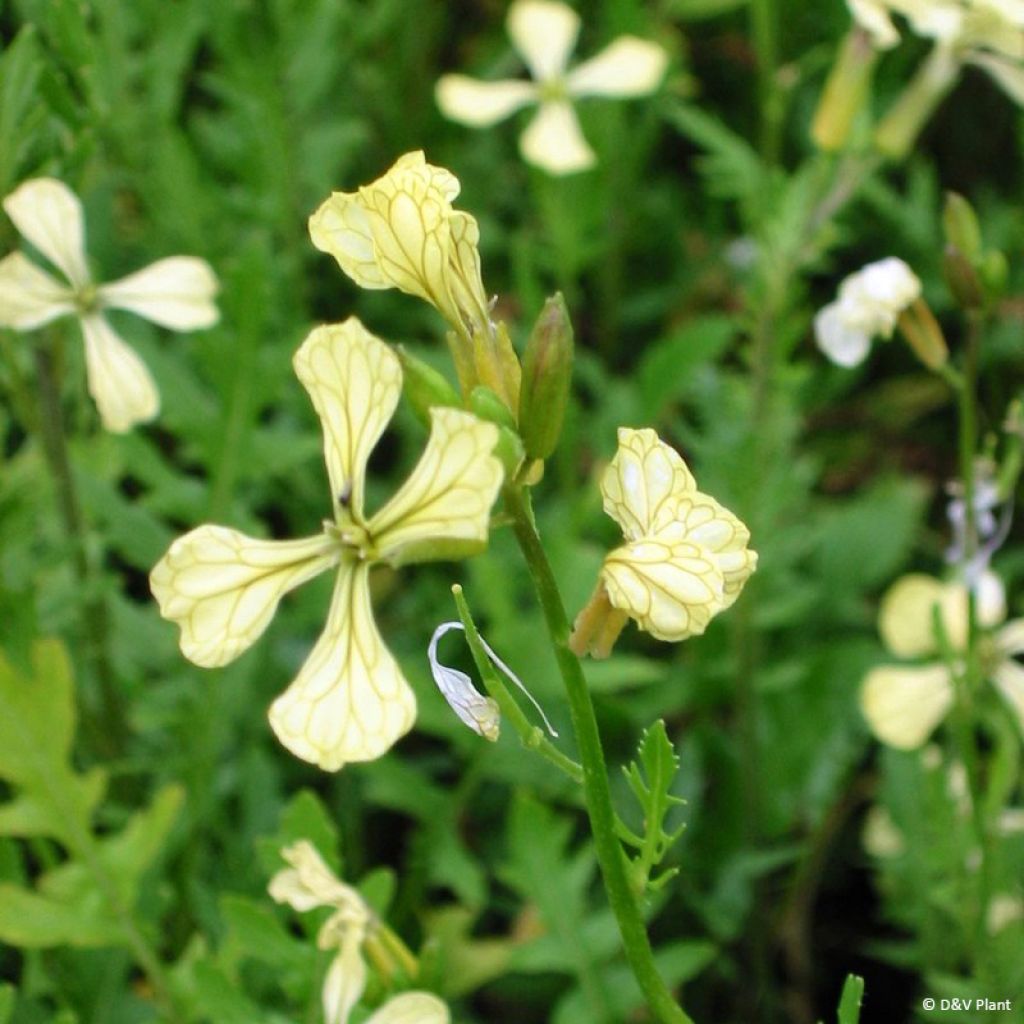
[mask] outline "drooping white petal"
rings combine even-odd
[[[44,325],[59,317],[74,311],[74,293],[50,275],[44,272],[19,252],[9,254],[0,263],[0,327],[9,327],[19,330],[31,330]]]
[[[1003,655],[1007,657],[1024,654],[1024,618],[1019,618],[1009,621],[998,632],[996,638],[998,650]]]
[[[575,111],[569,102],[562,100],[551,100],[542,103],[520,138],[520,148],[523,158],[554,175],[569,174],[585,170],[593,166],[597,158],[583,136]]]
[[[473,731],[491,741],[498,741],[500,728],[500,710],[495,700],[480,693],[473,685],[471,678],[465,672],[441,664],[437,656],[438,640],[450,630],[463,630],[462,623],[448,622],[438,626],[432,635],[428,648],[428,660],[432,676],[444,699],[462,722]]]
[[[620,427],[617,434],[618,448],[601,481],[604,511],[620,525],[627,540],[635,540],[664,528],[675,519],[678,502],[683,495],[696,491],[696,484],[692,474],[679,454],[670,446],[662,441],[654,430]]]
[[[910,750],[920,747],[947,714],[953,704],[954,694],[948,671],[943,665],[934,664],[920,667],[882,666],[872,670],[865,678],[860,695],[861,709],[872,731],[879,740],[897,749]]]
[[[367,1019],[366,1024],[450,1024],[450,1014],[446,1004],[432,994],[424,992],[406,992],[391,999]]]
[[[874,45],[880,49],[890,49],[899,43],[899,35],[891,19],[888,9],[891,5],[883,0],[847,0],[848,6],[857,24],[869,34]]]
[[[1024,106],[1024,66],[1018,61],[976,50],[967,57],[967,61],[984,70],[1011,99],[1020,106]]]
[[[347,1024],[351,1012],[361,997],[366,986],[367,968],[361,949],[363,937],[359,930],[349,929],[343,935],[338,954],[333,960],[326,974],[322,991],[322,1002],[325,1024]]]
[[[325,457],[333,501],[350,510],[357,518],[362,516],[366,462],[394,412],[401,392],[402,373],[398,358],[386,344],[369,332],[355,316],[341,324],[325,325],[313,329],[293,358],[294,369],[310,396],[323,428]]]
[[[28,180],[4,199],[3,206],[20,233],[43,255],[62,271],[77,289],[89,283],[89,278],[84,247],[84,221],[80,201],[68,187],[58,180],[46,178]]]
[[[269,894],[277,903],[286,903],[299,912],[305,912],[317,907],[328,906],[346,910],[353,917],[362,917],[369,922],[370,912],[361,895],[354,889],[340,880],[324,860],[314,845],[308,840],[300,840],[281,850],[281,856],[290,866],[275,874],[268,887]]]
[[[538,94],[536,84],[524,81],[508,80],[493,82],[480,81],[461,74],[446,74],[438,81],[435,91],[438,106],[448,119],[475,127],[486,127],[501,121],[528,103],[536,101]]]
[[[325,535],[292,541],[258,540],[226,527],[204,525],[177,539],[150,573],[150,585],[163,617],[181,625],[181,650],[192,662],[205,667],[223,666],[242,654],[265,631],[283,595],[329,567],[337,559],[338,543]]]
[[[188,331],[212,326],[219,318],[219,312],[213,300],[218,290],[218,282],[209,264],[199,258],[179,256],[160,260],[115,282],[104,285],[98,290],[102,305],[131,311],[161,326],[183,331]]]
[[[114,433],[126,432],[137,424],[154,418],[159,410],[159,394],[152,376],[142,360],[120,337],[100,314],[90,314],[81,319],[84,340],[88,389],[96,403],[104,427]]]
[[[516,0],[509,10],[507,28],[512,41],[536,80],[544,81],[561,76],[574,49],[580,26],[580,18],[570,7],[555,0]]]
[[[1010,659],[1005,659],[996,666],[993,672],[993,680],[997,688],[1010,707],[1016,717],[1020,730],[1024,735],[1024,666]]]
[[[850,368],[864,361],[870,349],[871,333],[860,324],[847,317],[841,302],[836,301],[822,308],[814,319],[815,337],[819,348],[833,362],[843,367]]]
[[[341,563],[326,626],[294,682],[271,704],[270,723],[281,742],[295,755],[328,771],[335,771],[347,763],[371,760],[382,755],[410,728],[416,713],[415,697],[378,632],[371,609],[368,578],[369,566],[365,563]]]
[[[654,91],[663,78],[668,62],[668,54],[662,47],[652,42],[632,36],[622,36],[614,41],[596,56],[578,65],[567,77],[567,90],[574,96],[600,95],[624,97],[642,96]]]
[[[487,541],[490,509],[503,479],[503,466],[493,452],[498,440],[498,427],[461,410],[437,407],[430,410],[431,434],[422,456],[409,477],[388,503],[375,514],[367,526],[375,542],[377,557],[393,564],[460,557],[482,549]]]

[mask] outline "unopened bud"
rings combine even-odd
[[[480,418],[515,431],[516,426],[514,416],[499,396],[492,388],[484,385],[479,385],[473,388],[469,396],[469,406],[472,412]]]
[[[899,317],[898,326],[908,344],[924,365],[933,370],[939,369],[948,362],[949,352],[940,325],[923,299],[918,298]]]
[[[548,299],[532,330],[524,355],[522,388],[519,409],[520,431],[527,454],[536,459],[545,459],[553,452],[559,439],[570,392],[573,355],[573,329],[562,293],[557,293]]]
[[[979,266],[978,271],[987,295],[990,299],[995,299],[1001,296],[1005,290],[1008,277],[1008,265],[1005,255],[999,250],[990,250],[984,254]]]
[[[970,203],[961,194],[950,191],[946,193],[942,217],[947,244],[957,249],[967,261],[974,264],[982,254],[982,237],[977,217]]]
[[[403,370],[403,389],[405,396],[418,419],[429,428],[430,420],[429,410],[436,406],[461,407],[461,402],[457,393],[444,375],[423,361],[409,353],[403,346],[399,345],[397,351]]]
[[[510,412],[514,422],[519,405],[521,373],[520,363],[504,323],[500,322],[475,330],[472,339],[472,350],[474,383],[486,386],[494,392]]]
[[[868,34],[860,29],[854,29],[844,39],[826,83],[812,122],[811,135],[816,145],[825,152],[836,152],[845,148],[854,120],[865,105],[878,52],[872,45]]]
[[[984,305],[984,294],[981,281],[976,270],[960,248],[948,243],[943,254],[943,268],[946,281],[958,304],[964,309],[978,309]]]

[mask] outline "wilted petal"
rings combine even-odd
[[[1016,717],[1020,730],[1024,734],[1024,667],[1014,661],[1007,659],[998,664],[993,672],[993,679],[996,686]]]
[[[4,199],[3,206],[20,233],[43,255],[62,271],[76,288],[82,288],[89,280],[84,247],[84,223],[80,201],[68,187],[58,180],[47,178],[29,180]]]
[[[432,676],[446,702],[465,725],[479,735],[492,741],[498,740],[500,728],[500,711],[496,701],[477,691],[468,675],[460,670],[441,664],[437,656],[437,645],[441,636],[453,629],[462,630],[462,623],[448,622],[436,627],[428,647],[428,660]]]
[[[104,427],[112,432],[126,432],[136,424],[152,419],[159,412],[159,395],[155,382],[141,358],[126,344],[101,315],[93,314],[81,319],[84,340],[88,389],[96,403]]]
[[[507,28],[514,45],[526,63],[535,79],[543,81],[558,77],[564,72],[575,45],[581,22],[577,14],[565,4],[548,0],[516,0],[509,10]]]
[[[450,1024],[450,1015],[446,1004],[435,996],[425,992],[407,992],[393,998],[369,1017],[365,1024]]]
[[[920,667],[882,666],[870,671],[863,683],[860,699],[862,711],[872,731],[879,740],[897,749],[910,750],[920,747],[950,710],[955,698],[948,671],[944,666],[936,664]]]
[[[627,540],[637,540],[666,526],[675,519],[678,502],[683,495],[697,490],[694,478],[680,455],[670,446],[664,443],[652,429],[635,429],[620,427],[618,431],[618,449],[601,480],[604,511],[619,524]]]
[[[520,138],[520,147],[524,159],[555,175],[569,174],[588,169],[596,162],[595,154],[583,136],[575,111],[569,102],[561,100],[544,101]]]
[[[366,985],[367,969],[361,950],[363,935],[355,929],[346,932],[342,939],[338,955],[333,960],[326,975],[322,992],[322,1002],[325,1024],[346,1024],[353,1009],[362,995]]]
[[[270,707],[270,723],[281,742],[295,755],[331,772],[347,763],[371,760],[382,755],[411,727],[416,711],[415,699],[398,666],[379,635],[371,610],[367,563],[341,563],[325,629],[293,683]]]
[[[611,604],[633,618],[642,630],[661,640],[675,642],[704,632],[710,620],[723,606],[724,583],[721,570],[699,545],[685,541],[666,543],[655,537],[632,542],[610,553],[606,558],[601,574]]]
[[[653,92],[661,81],[668,63],[668,54],[662,47],[652,42],[631,36],[624,36],[617,39],[596,56],[578,65],[567,77],[567,85],[570,93],[577,96],[594,95],[633,97]]]
[[[479,228],[476,219],[465,212],[452,210],[449,219],[450,240],[448,284],[449,292],[454,308],[467,324],[489,328],[489,305],[483,285],[479,252]]]
[[[872,334],[861,323],[851,320],[847,315],[842,302],[836,301],[824,307],[816,316],[814,321],[815,335],[818,346],[829,359],[838,365],[848,368],[855,366],[864,361],[870,349]]]
[[[278,872],[271,880],[268,891],[275,902],[288,904],[295,910],[303,912],[322,906],[329,906],[346,910],[354,917],[361,915],[368,921],[370,914],[364,900],[356,890],[341,881],[323,859],[316,847],[309,840],[300,840],[281,850],[281,856],[290,866]]]
[[[520,108],[538,98],[538,91],[535,84],[523,81],[508,80],[493,82],[485,82],[460,74],[448,74],[441,77],[436,86],[435,92],[438,105],[444,115],[452,120],[475,127],[484,127],[492,125],[504,119]]]
[[[368,331],[357,318],[351,317],[341,324],[319,326],[313,330],[292,359],[295,372],[309,394],[323,428],[325,457],[333,499],[358,517],[362,516],[366,462],[393,414],[401,393],[402,375],[398,358],[387,345]]]
[[[223,526],[204,525],[175,540],[150,575],[150,585],[163,617],[181,626],[181,650],[192,662],[205,667],[224,666],[245,651],[265,631],[283,595],[327,568],[338,558],[338,543],[325,535],[292,541],[259,540]]]
[[[213,300],[218,290],[218,282],[209,264],[199,258],[179,256],[160,260],[131,275],[99,288],[100,299],[104,306],[128,310],[164,327],[184,331],[208,327],[218,322],[219,312]]]
[[[498,439],[498,427],[466,412],[450,408],[437,407],[430,410],[431,434],[421,459],[401,488],[368,524],[378,558],[396,564],[409,562],[460,557],[481,549],[487,541],[490,509],[503,479],[502,463],[492,454]]]
[[[73,312],[75,308],[73,293],[54,278],[40,269],[22,254],[15,251],[0,261],[0,327],[9,327],[19,330],[29,330],[42,326],[63,315]]]

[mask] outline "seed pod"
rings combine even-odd
[[[564,299],[559,292],[548,299],[531,333],[523,360],[523,373],[519,409],[520,432],[527,454],[536,459],[546,459],[554,450],[560,436],[570,391],[573,356],[573,330]]]
[[[403,370],[403,388],[405,395],[418,419],[426,426],[430,425],[429,408],[440,406],[461,408],[461,402],[457,393],[443,374],[408,352],[403,346],[399,345],[397,351]]]

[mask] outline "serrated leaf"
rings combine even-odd
[[[312,954],[309,947],[292,936],[267,904],[241,896],[228,894],[221,898],[219,907],[229,932],[219,955],[230,966],[245,957],[251,957],[261,962],[273,965],[280,970],[305,969]]]
[[[280,853],[281,849],[303,839],[311,841],[326,862],[339,876],[343,875],[343,865],[339,850],[339,832],[331,817],[320,798],[313,791],[304,789],[299,791],[287,804],[281,814],[280,823],[274,836],[261,838],[258,842],[260,860],[268,876],[274,874],[284,866]]]
[[[0,888],[0,940],[6,943],[27,948],[47,948],[60,945],[94,947],[119,944],[125,940],[124,931],[118,922],[110,916],[103,900],[95,888],[79,891],[74,901],[52,898],[11,884],[1,883]]]

